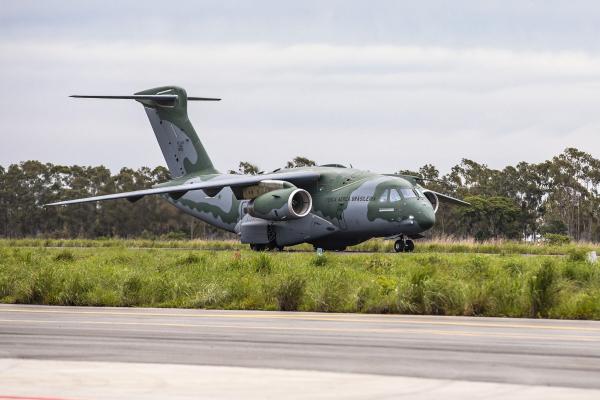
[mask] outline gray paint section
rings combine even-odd
[[[305,217],[298,219],[285,222],[275,222],[276,240],[278,245],[282,246],[286,246],[298,244],[311,240],[315,240],[338,231],[338,228],[330,222],[318,216],[311,213]]]
[[[184,162],[186,158],[193,164],[198,161],[198,155],[190,138],[182,130],[172,123],[166,120],[161,120],[156,110],[150,107],[144,107],[166,162],[173,178],[180,177],[192,171],[185,171]]]
[[[371,222],[367,220],[369,202],[365,202],[349,201],[343,215],[345,222],[349,230],[358,233],[363,233],[372,232],[376,234],[384,235],[391,226],[390,222],[383,219],[378,218]],[[361,196],[369,197],[374,195],[376,186],[390,179],[384,176],[373,179],[367,179],[362,183],[351,193],[350,197]]]

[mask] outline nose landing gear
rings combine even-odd
[[[400,239],[396,240],[394,244],[394,248],[395,252],[399,253],[400,252],[413,252],[415,247],[413,240],[407,239],[405,241],[403,236],[401,236]]]

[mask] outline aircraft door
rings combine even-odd
[[[385,189],[381,194],[378,200],[378,213],[380,217],[389,220],[395,220],[398,216],[401,206],[401,201],[402,199],[397,189],[393,188],[391,189]]]

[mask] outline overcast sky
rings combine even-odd
[[[0,111],[0,165],[31,159],[63,164],[106,165],[112,169],[165,164],[142,107],[133,101],[69,100],[69,94],[126,94],[171,83],[185,87],[190,95],[223,97],[220,103],[190,103],[189,116],[218,169],[235,168],[240,160],[250,160],[268,171],[301,154],[322,163],[341,163],[381,172],[412,169],[431,162],[445,172],[466,157],[499,168],[520,161],[537,162],[552,157],[567,147],[577,147],[600,158],[600,3],[596,1],[226,1],[23,1],[0,1]]]

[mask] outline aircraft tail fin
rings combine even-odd
[[[217,173],[206,151],[188,118],[187,101],[219,101],[219,98],[193,97],[188,97],[186,91],[182,88],[174,86],[166,86],[145,90],[128,96],[104,96],[74,95],[70,97],[79,98],[124,99],[134,99],[143,105],[151,124],[170,172],[173,178],[193,173],[202,174],[210,174]]]

